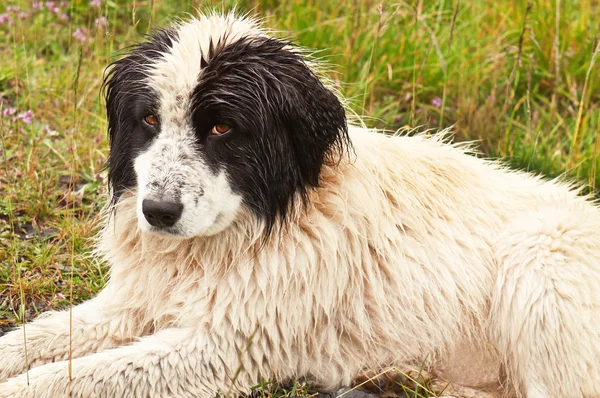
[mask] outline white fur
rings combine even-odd
[[[111,266],[111,277],[105,289],[94,299],[73,309],[73,330],[69,331],[68,312],[53,313],[26,326],[30,371],[28,388],[22,329],[0,338],[0,397],[63,396],[69,387],[72,397],[201,397],[245,391],[263,379],[305,377],[326,389],[349,383],[361,370],[419,363],[428,355],[432,365],[445,364],[465,341],[481,355],[499,359],[510,378],[505,390],[527,397],[600,397],[600,210],[570,185],[517,172],[467,154],[464,148],[425,136],[392,137],[354,126],[349,131],[357,156],[323,168],[321,186],[309,194],[308,209],[295,208],[288,225],[264,242],[264,226],[240,205],[231,225],[213,236],[176,240],[145,232],[138,222],[136,191],[119,201],[115,215],[107,217],[98,250]],[[68,370],[69,333],[74,343],[71,382]],[[135,170],[147,168],[140,159]]]

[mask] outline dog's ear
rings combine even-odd
[[[108,170],[108,179],[114,205],[124,191],[136,186],[136,178],[133,162],[138,149],[142,148],[146,140],[142,135],[135,133],[137,111],[140,107],[151,108],[157,99],[156,95],[147,80],[148,71],[152,64],[153,60],[159,58],[161,54],[169,49],[177,35],[176,31],[169,29],[164,29],[150,33],[144,42],[135,45],[126,50],[125,56],[109,65],[104,74],[103,91],[105,97],[108,126],[108,135],[110,147],[110,151],[106,166]]]
[[[108,134],[110,149],[109,156],[106,163],[112,203],[116,203],[123,192],[135,184],[136,180],[133,164],[133,160],[128,153],[133,135],[133,130],[130,105],[131,101],[128,89],[131,85],[129,81],[138,80],[139,76],[136,76],[131,57],[128,56],[110,65],[107,73],[105,73],[104,87],[108,128]]]
[[[281,74],[275,81],[277,85],[274,92],[281,93],[279,100],[282,113],[282,120],[293,146],[304,182],[317,187],[321,168],[324,163],[335,161],[349,149],[350,145],[345,111],[336,94],[326,87],[308,65],[305,59],[300,55],[284,48],[281,51]]]
[[[349,146],[348,131],[345,111],[338,97],[328,88],[324,84],[313,71],[303,56],[294,51],[282,41],[274,40],[271,46],[280,47],[274,54],[275,61],[282,65],[277,70],[279,76],[273,81],[276,85],[273,92],[278,94],[278,100],[282,115],[282,119],[294,149],[304,182],[317,187],[321,167],[326,162],[333,161],[344,153]]]

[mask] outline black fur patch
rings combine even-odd
[[[336,96],[326,88],[306,64],[303,57],[289,49],[286,41],[270,38],[246,38],[224,47],[218,45],[214,48],[194,94],[193,120],[200,145],[208,161],[215,169],[223,167],[227,170],[233,189],[240,193],[251,210],[271,227],[279,217],[284,219],[297,194],[304,200],[308,189],[318,186],[320,170],[325,162],[334,160],[350,147],[344,109]],[[210,136],[210,128],[218,123],[226,123],[233,128],[224,136]]]
[[[105,90],[110,151],[107,163],[108,171],[108,178],[112,194],[112,203],[115,204],[124,191],[135,187],[137,182],[133,163],[136,155],[142,150],[157,132],[159,128],[152,128],[143,124],[142,119],[148,114],[152,113],[158,116],[158,102],[157,94],[147,85],[142,82],[152,66],[153,60],[161,58],[160,52],[167,52],[178,36],[176,31],[169,28],[151,33],[147,40],[128,49],[127,56],[111,64],[104,78],[103,90]]]

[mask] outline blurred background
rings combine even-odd
[[[355,113],[364,117],[367,125],[389,130],[438,129],[453,126],[457,140],[477,140],[483,156],[503,159],[514,167],[552,176],[566,175],[580,180],[593,193],[599,185],[600,121],[600,73],[599,68],[600,0],[540,0],[533,2],[510,0],[425,0],[378,2],[369,0],[265,1],[237,1],[237,10],[262,17],[266,25],[310,49],[329,64],[329,74],[340,86]],[[101,88],[104,68],[118,57],[119,51],[140,40],[149,30],[201,10],[230,10],[235,3],[168,0],[83,0],[38,2],[11,0],[0,5],[0,329],[23,321],[49,308],[62,308],[93,296],[106,283],[106,267],[89,254],[105,195],[103,164],[107,156],[106,125]]]

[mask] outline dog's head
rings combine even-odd
[[[336,95],[323,85],[300,53],[285,41],[269,37],[250,19],[214,15],[202,17],[151,34],[146,41],[132,48],[125,57],[112,64],[105,81],[110,144],[109,177],[114,203],[128,190],[136,194],[138,221],[142,230],[184,237],[213,235],[229,227],[246,209],[265,222],[269,230],[279,219],[284,219],[294,200],[303,199],[310,188],[318,185],[321,166],[344,151],[348,142],[345,112]]]

